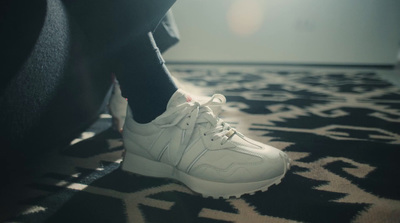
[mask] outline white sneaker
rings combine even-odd
[[[122,164],[123,170],[147,176],[170,178],[177,180],[185,184],[192,190],[201,194],[206,197],[219,198],[239,197],[244,194],[267,190],[269,186],[279,183],[291,165],[288,156],[280,150],[250,139],[244,136],[219,118],[214,115],[208,105],[220,104],[225,101],[225,96],[218,94],[214,95],[208,102],[200,103],[192,100],[181,90],[177,90],[171,98],[164,113],[148,124],[141,124],[134,121],[130,109],[128,108],[123,134],[124,145],[126,150]],[[216,99],[221,100],[216,103]]]

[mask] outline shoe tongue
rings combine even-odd
[[[167,105],[167,109],[173,107],[177,107],[178,105],[192,101],[192,100],[191,96],[187,94],[187,93],[180,89],[178,89],[171,97]]]

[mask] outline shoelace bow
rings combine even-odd
[[[219,118],[213,115],[212,110],[207,106],[222,106],[226,102],[226,98],[220,94],[214,94],[211,99],[203,103],[197,102],[198,101],[186,103],[181,104],[176,107],[168,109],[165,113],[156,120],[158,124],[160,124],[162,128],[166,128],[174,126],[181,122],[182,120],[187,118],[189,119],[186,123],[187,127],[184,138],[182,142],[181,146],[185,148],[187,147],[190,140],[194,131],[196,124],[206,124],[202,126],[207,126],[207,123],[210,123],[209,130],[203,133],[206,135],[212,134],[211,140],[213,141],[218,138],[221,138],[221,145],[227,142],[237,131]]]

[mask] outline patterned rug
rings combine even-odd
[[[228,101],[222,114],[224,119],[243,133],[255,139],[286,151],[293,160],[292,168],[279,185],[270,187],[268,191],[243,196],[239,199],[218,199],[204,198],[192,192],[184,186],[171,180],[150,178],[126,173],[119,169],[123,147],[119,134],[110,129],[111,117],[105,114],[78,138],[72,141],[70,146],[54,152],[42,158],[33,178],[23,180],[8,193],[13,197],[8,208],[18,211],[8,220],[20,222],[197,222],[205,223],[236,222],[400,222],[400,111],[400,89],[381,79],[375,72],[302,70],[294,71],[260,68],[221,67],[188,69],[182,66],[174,66],[172,72],[185,88],[198,95],[224,94]]]

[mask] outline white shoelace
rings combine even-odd
[[[189,119],[186,123],[187,126],[184,138],[181,145],[180,151],[188,146],[189,143],[195,128],[196,124],[203,124],[203,126],[208,127],[208,131],[204,132],[204,135],[212,134],[211,140],[213,141],[221,137],[221,145],[225,144],[236,132],[236,130],[230,126],[221,119],[215,116],[212,111],[208,106],[222,106],[226,102],[226,98],[220,94],[214,94],[211,99],[203,103],[197,102],[190,102],[181,104],[176,107],[170,108],[163,114],[154,121],[162,127],[160,128],[166,128],[174,126],[181,122],[184,119]]]

